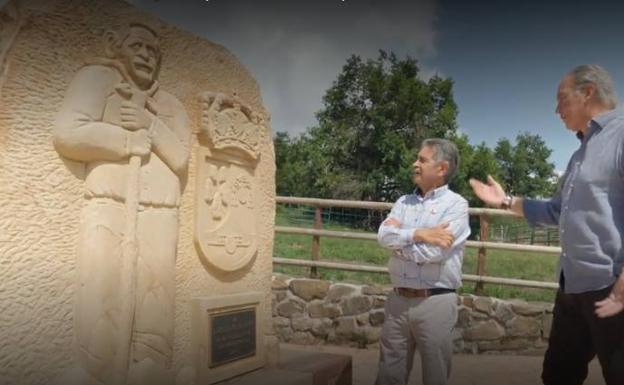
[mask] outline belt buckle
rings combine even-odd
[[[430,296],[429,290],[427,289],[420,289],[400,288],[395,288],[395,292],[400,295],[404,297],[411,298],[426,298]]]

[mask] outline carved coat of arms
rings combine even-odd
[[[202,93],[202,119],[199,139],[195,216],[195,240],[202,258],[212,266],[224,271],[233,271],[244,267],[255,257],[257,250],[255,197],[257,196],[254,177],[255,169],[259,159],[259,139],[264,131],[263,118],[235,98],[229,98],[222,94]]]

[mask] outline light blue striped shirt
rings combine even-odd
[[[449,288],[454,289],[461,286],[461,269],[465,242],[470,233],[468,217],[468,203],[464,198],[450,190],[446,184],[428,193],[423,197],[415,193],[403,196],[397,200],[388,216],[401,222],[401,227],[386,226],[382,223],[378,231],[378,241],[380,245],[394,250],[389,262],[389,272],[393,286],[398,287],[421,288]],[[429,244],[414,241],[412,237],[414,230],[434,227],[445,222],[449,223],[448,229],[454,235],[454,243],[450,248],[445,249]]]
[[[624,235],[624,115],[622,110],[613,110],[600,114],[590,121],[587,134],[583,140],[579,149],[572,155],[558,191],[551,199],[546,201],[525,199],[523,204],[524,214],[529,223],[535,225],[559,225],[562,252],[559,262],[559,272],[563,272],[565,279],[565,293],[578,293],[598,290],[613,284],[620,272],[624,263],[623,239]]]

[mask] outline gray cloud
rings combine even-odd
[[[126,0],[131,3],[185,29],[224,46],[239,58],[259,82],[264,102],[271,113],[273,130],[296,134],[317,123],[314,115],[322,106],[322,97],[335,79],[348,57],[353,53],[368,58],[375,57],[379,49],[391,50],[400,55],[409,55],[421,61],[422,76],[427,79],[436,69],[426,67],[426,61],[435,56],[435,0],[187,0]],[[8,0],[0,0],[0,8],[6,4]]]
[[[376,1],[366,0],[266,1],[222,0],[175,2],[171,1],[133,0],[133,4],[150,11],[168,21],[226,47],[245,64],[259,82],[264,102],[271,113],[273,130],[296,134],[317,123],[314,114],[322,107],[322,97],[340,71],[348,56],[355,54],[369,58],[375,57],[379,49],[392,50],[401,56],[407,54],[420,60],[423,78],[431,76],[436,69],[426,67],[426,61],[435,56],[435,0],[396,0]]]
[[[436,5],[434,0],[230,0],[127,0],[132,4],[155,14],[163,19],[226,47],[242,61],[259,82],[264,102],[271,113],[273,130],[296,134],[317,123],[314,114],[322,107],[322,97],[335,79],[348,57],[353,53],[368,58],[375,57],[379,49],[391,50],[400,55],[408,54],[420,61],[423,78],[428,78],[437,70],[427,66],[427,61],[435,56],[435,28]],[[8,1],[0,0],[0,7]]]

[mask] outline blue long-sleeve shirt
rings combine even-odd
[[[401,227],[388,226],[382,223],[378,232],[378,242],[383,246],[394,250],[389,262],[389,272],[393,286],[398,287],[421,288],[456,288],[461,286],[461,269],[465,241],[470,233],[468,218],[468,204],[464,198],[450,190],[445,185],[429,192],[423,197],[416,193],[402,196],[394,205],[388,217],[396,219],[401,222]],[[454,235],[454,242],[450,248],[446,249],[421,242],[415,242],[412,238],[414,230],[434,227],[445,222],[449,224],[448,230]]]
[[[614,283],[624,264],[624,113],[620,110],[613,110],[600,114],[590,121],[587,134],[583,139],[580,148],[572,155],[557,193],[548,201],[525,199],[523,205],[524,215],[531,225],[559,225],[560,239],[562,252],[559,263],[559,272],[563,272],[566,293],[579,293],[602,289]]]

